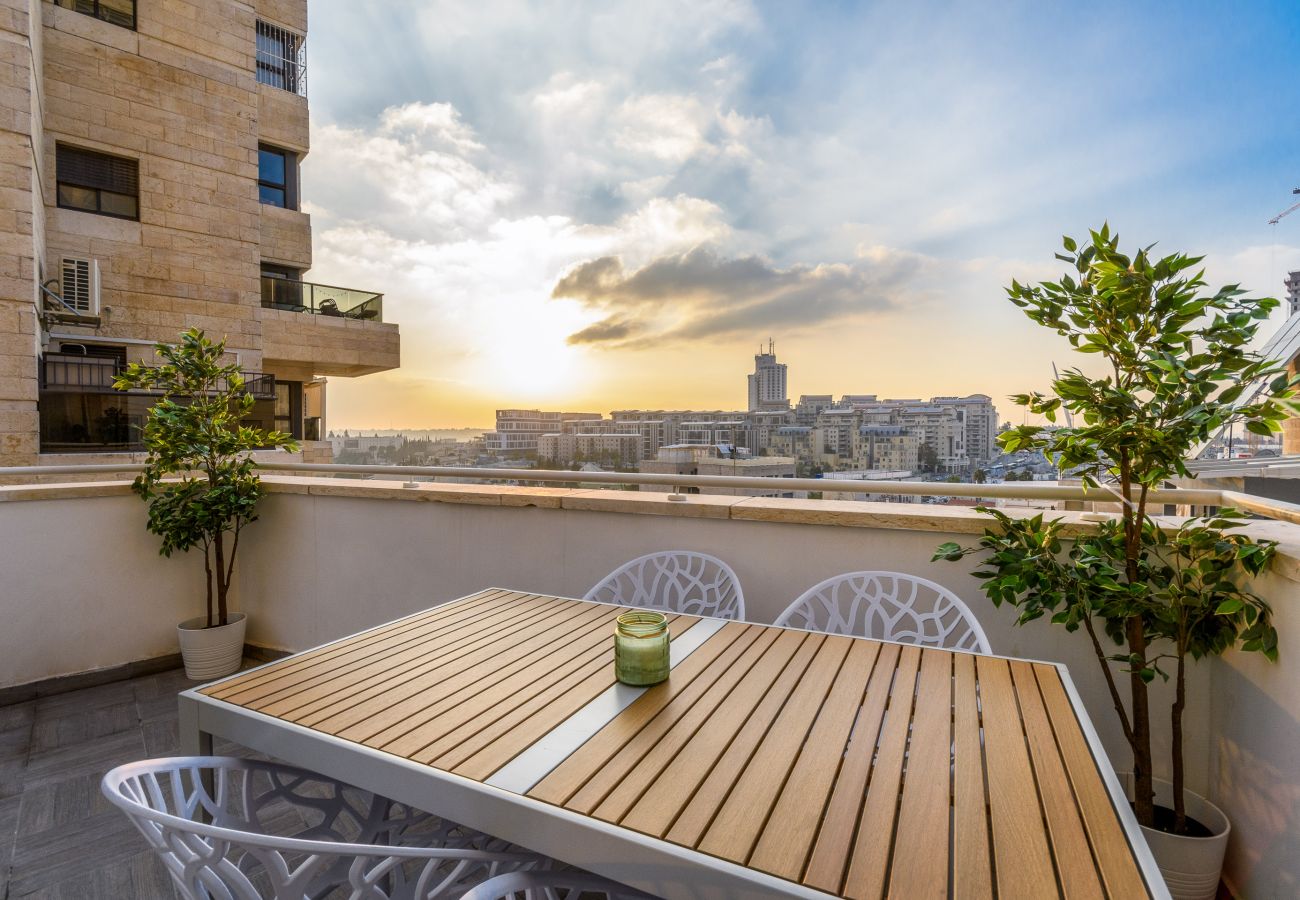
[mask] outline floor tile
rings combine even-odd
[[[140,719],[134,698],[110,705],[92,706],[82,709],[63,709],[57,714],[38,709],[31,731],[31,752],[35,754],[138,729]]]
[[[79,712],[133,701],[135,697],[134,687],[131,681],[120,681],[88,688],[38,698],[35,702],[37,716],[57,716],[66,714],[70,711]]]
[[[0,731],[8,730],[23,727],[30,727],[34,717],[35,700],[6,706],[0,706]]]

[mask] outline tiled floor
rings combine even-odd
[[[195,685],[177,670],[0,707],[0,900],[150,900],[176,897],[167,875],[129,821],[104,798],[98,785],[104,772],[123,762],[178,753],[176,693]],[[239,754],[239,748],[226,744],[218,752]]]

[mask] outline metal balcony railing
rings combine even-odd
[[[378,293],[329,286],[277,277],[262,276],[262,305],[266,308],[369,321],[382,322],[382,294]]]
[[[125,369],[121,361],[110,357],[99,357],[62,353],[48,353],[42,358],[40,389],[64,392],[109,393],[114,391],[114,380]],[[245,390],[258,399],[275,399],[275,375],[257,372],[243,372]]]

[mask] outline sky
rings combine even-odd
[[[744,408],[754,352],[771,337],[789,372],[789,393],[875,393],[887,398],[980,393],[993,396],[1004,419],[1022,420],[1007,395],[1048,388],[1052,365],[1075,365],[1066,343],[1029,322],[1004,296],[1009,282],[1055,278],[1060,238],[1110,221],[1125,246],[1205,254],[1208,279],[1279,297],[1287,270],[1300,267],[1300,213],[1269,227],[1300,185],[1300,5],[1292,2],[867,2],[434,2],[427,0],[313,0],[307,45],[312,149],[302,166],[304,209],[313,216],[314,263],[307,280],[384,292],[384,319],[401,325],[401,369],[329,383],[330,428],[490,427],[495,409]]]

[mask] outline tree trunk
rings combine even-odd
[[[1153,776],[1148,694],[1147,685],[1135,666],[1131,665],[1130,682],[1133,738],[1132,743],[1134,763],[1134,811],[1139,824],[1154,828]],[[1141,618],[1134,615],[1127,622],[1128,645],[1131,656],[1145,660],[1146,654],[1146,636]]]
[[[1180,646],[1177,661],[1176,684],[1176,697],[1171,709],[1172,757],[1172,777],[1175,819],[1174,832],[1178,834],[1186,833],[1186,813],[1183,793],[1184,777],[1184,767],[1182,733],[1182,718],[1186,700],[1185,691],[1185,650]]]
[[[204,558],[206,578],[206,627],[210,628],[214,625],[213,618],[214,611],[213,596],[214,592],[213,579],[210,551],[209,547],[204,546]]]
[[[215,538],[217,589],[218,625],[227,625],[227,595],[228,585],[225,578],[225,563],[224,558],[223,535],[222,531],[217,531]]]

